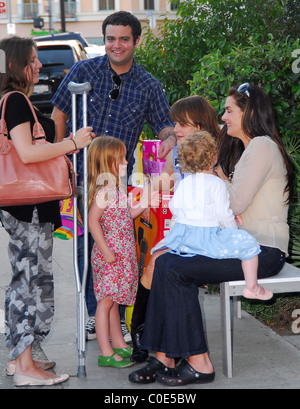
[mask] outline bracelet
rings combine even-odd
[[[77,145],[74,139],[73,138],[69,139],[74,143],[75,146],[75,150],[79,150],[78,149]]]

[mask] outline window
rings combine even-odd
[[[39,60],[43,65],[44,71],[48,70],[52,71],[56,71],[59,69],[62,73],[65,69],[69,70],[76,61],[75,60],[72,48],[66,46],[58,45],[57,47],[47,46],[43,46],[39,47],[39,51],[38,54]]]
[[[172,0],[171,3],[171,10],[175,10],[177,9],[179,4],[180,4],[180,1],[178,0]]]
[[[99,0],[99,10],[115,10],[115,1],[113,0]]]
[[[147,10],[154,10],[154,0],[144,0],[144,9]]]
[[[76,0],[64,0],[65,13],[65,17],[68,18],[75,18],[76,16]]]
[[[38,0],[24,0],[23,5],[23,19],[34,19],[34,17],[38,15]]]

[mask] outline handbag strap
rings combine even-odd
[[[0,111],[3,104],[3,107],[0,122],[0,136],[3,136],[8,137],[8,132],[6,123],[5,118],[5,112],[6,108],[7,100],[10,95],[14,93],[18,93],[24,96],[28,103],[33,115],[35,123],[33,129],[32,137],[34,141],[35,140],[37,139],[44,138],[45,140],[45,134],[44,130],[42,126],[39,122],[34,108],[29,98],[23,93],[19,91],[12,91],[5,94],[0,101]]]

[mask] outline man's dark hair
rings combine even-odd
[[[126,11],[120,11],[107,16],[102,25],[102,30],[105,41],[106,30],[106,26],[109,25],[115,25],[130,26],[132,30],[133,39],[135,44],[138,38],[141,34],[142,30],[140,21],[132,14]]]

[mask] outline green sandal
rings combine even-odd
[[[130,346],[126,346],[128,347],[120,348],[113,348],[113,351],[123,358],[127,358],[131,357],[132,353],[132,350]]]
[[[124,368],[129,367],[133,365],[133,363],[124,359],[123,359],[119,361],[115,359],[115,355],[117,355],[115,352],[113,355],[109,356],[105,356],[99,355],[98,360],[98,366],[103,367],[107,367]]]

